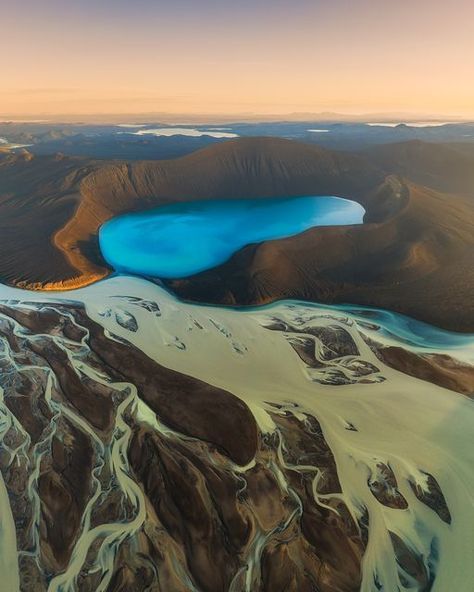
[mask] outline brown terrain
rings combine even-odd
[[[398,371],[421,380],[434,384],[474,399],[474,366],[460,361],[450,355],[408,350],[400,346],[385,345],[377,340],[363,335],[364,339],[379,360],[388,366]],[[353,356],[359,354],[358,348],[346,330],[334,326],[323,329],[319,327],[301,330],[289,324],[278,321],[265,328],[284,332],[293,349],[308,368],[321,368],[330,358],[339,359],[345,356]],[[356,375],[365,377],[366,382],[370,383],[370,375],[374,372],[378,372],[378,368],[367,361],[357,365]],[[329,384],[345,384],[350,383],[345,375],[333,372],[329,378]],[[318,358],[316,342],[319,338],[325,346],[323,360]]]
[[[474,146],[469,143],[437,144],[414,140],[409,142],[389,144],[370,149],[367,154],[371,161],[386,170],[411,180],[417,184],[426,186],[440,191],[473,197],[474,191]]]
[[[474,398],[474,366],[463,364],[445,354],[416,354],[400,347],[395,346],[383,347],[379,345],[373,348],[377,356],[383,363],[411,376],[421,379],[465,395]]]
[[[359,155],[325,150],[313,145],[273,138],[245,138],[219,144],[176,160],[127,163],[85,160],[62,157],[34,157],[28,153],[0,156],[0,278],[4,282],[35,289],[66,289],[92,282],[111,273],[99,253],[97,234],[101,224],[115,215],[180,200],[320,194],[343,196],[356,200],[367,209],[364,226],[315,228],[291,238],[244,247],[223,265],[190,278],[173,280],[167,284],[183,298],[215,303],[254,304],[281,298],[298,298],[329,303],[346,302],[385,307],[452,330],[474,332],[474,190],[471,183],[473,154],[458,148],[413,142],[385,147]]]
[[[292,405],[270,404],[269,411],[277,429],[271,433],[261,433],[248,406],[234,394],[158,364],[126,340],[110,334],[89,318],[81,305],[18,303],[0,305],[0,336],[4,342],[0,376],[3,421],[0,466],[9,497],[17,538],[21,591],[30,592],[46,591],[53,576],[64,572],[65,582],[84,592],[95,592],[101,583],[108,592],[185,591],[219,592],[250,589],[262,592],[357,592],[360,588],[363,556],[367,545],[371,517],[364,506],[357,519],[344,502],[337,463],[317,418]],[[390,465],[380,460],[366,483],[379,505],[397,512],[409,507]],[[357,345],[346,330],[332,326],[316,329],[309,335],[318,340],[326,362],[358,354]],[[429,591],[431,579],[424,557],[390,531],[396,561]],[[427,487],[422,489],[410,482],[416,497],[449,526],[451,513],[436,478],[426,472]],[[146,402],[156,422],[145,421],[136,410],[139,401]],[[298,332],[293,327],[272,325],[268,330]],[[103,549],[109,548],[110,565],[98,558]],[[72,560],[86,547],[78,565]],[[306,363],[315,365],[316,359],[306,357]]]
[[[260,433],[249,407],[231,393],[158,365],[130,343],[105,336],[104,329],[89,319],[81,306],[30,304],[30,308],[1,305],[0,310],[0,335],[5,341],[6,358],[1,361],[0,385],[4,391],[4,411],[10,422],[3,436],[4,450],[0,456],[0,467],[7,487],[16,528],[22,591],[46,591],[51,575],[65,571],[86,524],[97,532],[80,572],[69,576],[83,592],[96,591],[102,574],[91,565],[101,539],[100,531],[114,525],[118,533],[116,557],[108,574],[107,592],[183,591],[196,588],[204,592],[224,592],[234,580],[235,590],[244,590],[244,577],[257,540],[263,547],[262,555],[255,555],[254,588],[263,592],[288,591],[355,592],[360,588],[362,558],[367,542],[367,523],[357,524],[338,494],[342,493],[335,461],[317,420],[309,415],[304,421],[277,407],[273,413],[280,437]],[[137,417],[132,385],[167,429],[158,429]],[[318,474],[318,494],[326,494],[325,505],[316,505],[313,481]],[[393,501],[380,495],[380,503],[390,506]],[[279,443],[284,449],[280,459]]]
[[[0,440],[0,469],[15,528],[21,591],[46,591],[56,576],[64,577],[64,585],[85,592],[201,591],[212,592],[250,589],[262,592],[358,592],[373,518],[365,504],[354,514],[343,494],[342,477],[322,420],[295,405],[267,402],[276,429],[271,433],[262,432],[249,406],[234,393],[159,364],[127,340],[109,332],[90,318],[81,304],[41,304],[32,300],[0,302]],[[442,155],[457,148],[406,143],[357,156],[279,139],[257,138],[223,143],[176,160],[127,163],[3,153],[0,157],[0,281],[36,289],[65,289],[87,284],[111,273],[99,253],[97,236],[101,223],[122,212],[140,210],[179,200],[321,194],[347,196],[361,203],[367,211],[364,225],[313,229],[287,239],[246,246],[221,266],[189,278],[167,282],[182,298],[225,304],[255,304],[285,298],[366,304],[389,308],[450,329],[474,332],[474,190],[470,190],[469,166],[458,168]],[[359,347],[348,330],[337,324],[303,327],[275,319],[264,329],[282,332],[317,386],[362,383],[368,389],[384,365],[473,398],[474,368],[446,355],[414,352],[365,338],[378,359],[359,360]],[[401,514],[410,508],[410,499],[390,464],[381,460],[367,474],[367,486],[379,509]],[[433,583],[428,559],[389,530],[395,559],[402,571],[427,592]],[[439,481],[426,471],[426,488],[409,481],[413,494],[448,528],[453,519]],[[137,321],[132,316],[128,330],[137,331]],[[344,371],[335,372],[342,359]]]
[[[231,304],[257,304],[283,298],[309,300],[328,303],[354,303],[390,309],[451,330],[470,332],[474,331],[474,224],[474,200],[440,193],[408,183],[404,184],[390,178],[372,197],[377,205],[389,194],[391,203],[403,202],[398,212],[380,221],[357,226],[312,229],[291,238],[247,246],[222,265],[188,278],[166,282],[174,291],[185,299]],[[367,202],[367,220],[371,217],[371,202]]]

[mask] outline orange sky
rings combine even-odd
[[[469,0],[397,0],[259,0],[232,2],[225,0],[80,0],[27,0],[20,2],[0,0],[0,12],[3,55],[0,83],[0,114],[11,115],[171,112],[176,113],[277,113],[334,111],[350,113],[395,111],[474,117],[474,3]]]

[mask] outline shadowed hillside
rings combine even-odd
[[[216,145],[180,159],[167,161],[147,161],[131,163],[92,161],[62,157],[33,156],[28,153],[0,159],[0,251],[0,277],[5,281],[30,287],[51,288],[71,287],[91,282],[108,273],[97,247],[97,230],[103,222],[119,213],[150,208],[167,202],[217,198],[272,197],[281,195],[328,194],[355,196],[362,201],[366,192],[383,178],[382,173],[364,159],[286,140],[257,138],[232,141]]]
[[[347,302],[385,306],[455,330],[474,331],[473,287],[469,282],[474,261],[474,201],[459,194],[468,194],[469,178],[451,169],[460,159],[443,160],[442,150],[455,154],[457,149],[416,143],[383,147],[364,157],[277,138],[245,138],[217,144],[179,159],[166,161],[110,162],[60,157],[34,157],[28,153],[0,158],[0,276],[2,281],[37,289],[68,289],[100,279],[110,273],[98,250],[97,232],[101,224],[117,214],[151,208],[168,202],[220,198],[260,198],[294,195],[333,195],[353,198],[367,209],[364,226],[317,228],[291,238],[245,247],[222,266],[190,278],[169,283],[182,297],[211,302],[242,303],[266,302],[278,298],[299,298],[328,302]],[[391,171],[450,193],[440,193],[388,175]]]
[[[61,157],[36,157],[26,152],[18,155],[8,154],[0,155],[0,281],[14,283],[19,281],[48,283],[77,274],[53,240],[56,232],[70,220],[79,204],[81,199],[79,186],[82,180],[92,169],[80,161]]]
[[[474,280],[471,275],[474,264],[474,204],[468,199],[439,193],[409,183],[403,190],[408,192],[408,200],[403,208],[385,221],[355,226],[311,229],[294,237],[248,246],[238,252],[226,263],[216,268],[185,279],[167,282],[173,290],[186,299],[233,304],[257,304],[285,298],[313,300],[328,303],[351,303],[383,307],[458,331],[474,332]],[[390,179],[372,195],[372,200],[383,199],[396,189],[397,181]]]
[[[409,179],[418,184],[424,185],[440,191],[460,194],[474,197],[474,149],[472,144],[436,144],[413,140],[415,141],[379,146],[366,152],[370,160],[388,172],[400,175]]]

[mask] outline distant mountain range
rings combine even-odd
[[[27,146],[29,151],[37,155],[53,155],[57,153],[92,158],[130,160],[161,160],[181,157],[210,145],[219,143],[230,137],[277,137],[315,144],[330,149],[356,152],[383,144],[407,142],[413,140],[443,143],[474,144],[474,123],[438,122],[433,121],[407,122],[401,118],[386,122],[381,118],[374,123],[309,118],[305,121],[289,121],[231,122],[223,124],[187,124],[150,119],[144,123],[135,122],[110,124],[78,123],[0,123],[0,150],[8,150],[12,146]]]

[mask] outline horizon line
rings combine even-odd
[[[474,122],[474,114],[447,114],[407,111],[346,112],[344,111],[317,111],[263,112],[252,111],[220,113],[206,112],[205,111],[192,113],[188,112],[153,111],[139,112],[128,111],[120,112],[89,112],[67,113],[36,112],[0,113],[0,123],[82,123],[88,120],[105,120],[111,122],[124,118],[134,119],[137,123],[149,118],[154,118],[150,123],[154,123],[160,120],[176,120],[174,124],[185,123],[179,120],[188,120],[188,124],[199,121],[202,123],[207,122],[264,122],[330,121],[337,122],[341,121],[354,122],[392,122],[399,119],[401,123],[416,121],[458,123],[467,123]]]

